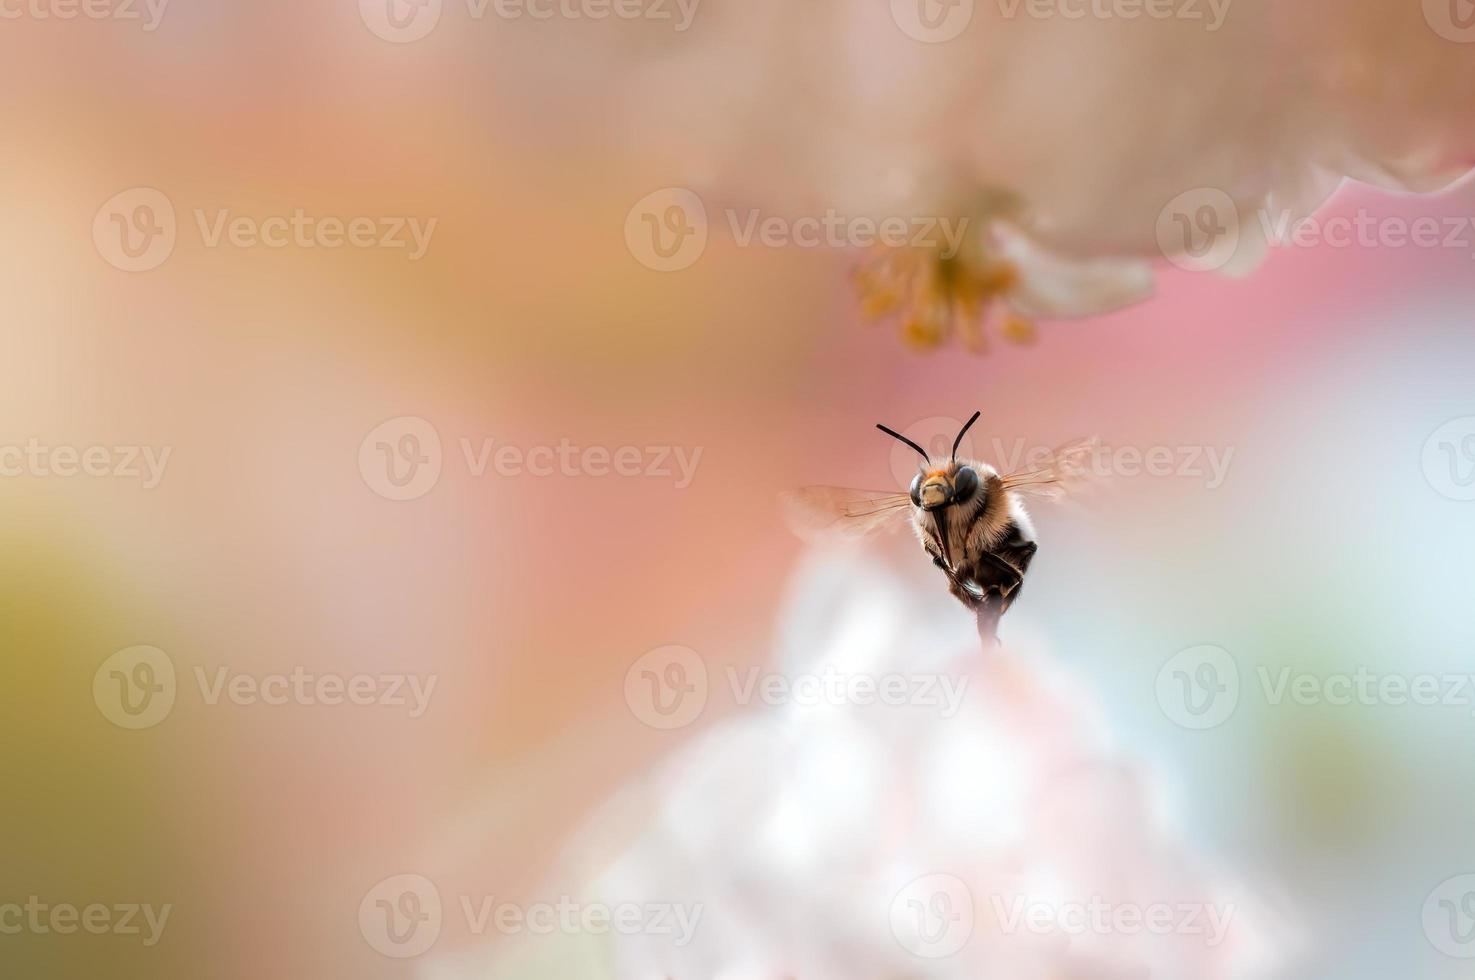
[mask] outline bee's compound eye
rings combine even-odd
[[[921,495],[921,489],[923,478],[923,474],[919,472],[913,479],[910,489],[910,498],[914,505],[920,507],[922,506]]]
[[[962,466],[953,480],[954,492],[953,502],[958,503],[967,502],[979,489],[979,478],[977,473],[972,467]]]

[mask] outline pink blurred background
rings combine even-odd
[[[719,236],[693,268],[663,276],[629,254],[622,229],[634,202],[681,179],[641,155],[598,88],[558,89],[559,65],[581,58],[579,24],[550,63],[539,25],[438,35],[415,47],[384,45],[349,4],[205,4],[171,6],[157,32],[111,21],[8,21],[0,32],[7,118],[0,255],[8,307],[0,442],[171,447],[163,481],[25,477],[1,480],[6,651],[4,900],[172,902],[166,938],[151,949],[113,937],[5,936],[0,951],[25,976],[410,977],[414,965],[381,957],[358,934],[359,899],[384,876],[415,870],[455,890],[530,897],[594,806],[694,734],[652,731],[625,704],[624,674],[645,651],[680,643],[718,665],[766,660],[788,578],[804,547],[782,524],[777,494],[805,482],[891,487],[890,446],[871,426],[984,412],[978,436],[1047,446],[1092,433],[1113,445],[1234,447],[1228,479],[1124,477],[1074,508],[1037,511],[1043,551],[1010,628],[1045,641],[1102,698],[1122,739],[1165,774],[1186,824],[1205,847],[1272,881],[1337,941],[1302,976],[1374,976],[1416,962],[1427,977],[1458,975],[1423,942],[1418,910],[1429,887],[1475,863],[1468,836],[1470,718],[1457,712],[1249,712],[1218,732],[1186,736],[1157,711],[1152,682],[1166,657],[1196,643],[1221,643],[1252,662],[1416,664],[1442,671],[1468,661],[1475,509],[1432,491],[1419,462],[1424,440],[1447,420],[1471,414],[1471,247],[1282,248],[1247,280],[1160,269],[1158,297],[1117,315],[1043,325],[1036,345],[918,355],[855,312],[852,251],[742,248]],[[438,221],[427,252],[204,247],[192,223],[194,208],[243,214],[413,215]],[[194,670],[414,673],[438,678],[422,718],[389,706],[207,705],[197,693]],[[668,446],[701,453],[694,479],[472,475],[460,439],[518,446]],[[125,732],[100,715],[90,695],[93,672],[114,652],[140,643],[166,650],[182,677],[175,711],[157,728]],[[171,258],[149,272],[120,272],[93,246],[93,216],[115,193],[157,187],[181,215]],[[427,419],[443,441],[443,473],[432,491],[412,501],[386,501],[359,473],[360,443],[386,419]],[[1345,187],[1326,213],[1470,218],[1470,186],[1427,200]],[[900,568],[932,582],[933,571],[902,536],[877,545]],[[444,948],[477,942],[448,929]]]

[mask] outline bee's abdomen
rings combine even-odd
[[[1038,548],[1037,543],[1016,526],[1012,530],[1011,536],[1000,546],[994,551],[1018,569],[1022,575],[1026,572]]]

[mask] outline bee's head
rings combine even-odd
[[[911,484],[910,497],[914,505],[928,511],[935,511],[970,500],[979,491],[980,481],[975,468],[958,462],[956,454],[963,437],[981,415],[976,411],[959,433],[954,443],[951,458],[941,465],[934,465],[927,453],[918,444],[883,425],[876,426],[888,434],[912,447],[922,458],[921,468]]]
[[[935,468],[923,466],[912,482],[910,496],[915,505],[929,511],[938,510],[954,504],[961,504],[972,498],[979,488],[979,477],[973,467],[951,460],[946,466]]]

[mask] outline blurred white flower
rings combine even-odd
[[[1236,238],[1212,267],[1244,272],[1266,252],[1255,215],[1266,208],[1304,216],[1315,210],[1346,177],[1422,192],[1444,186],[1475,164],[1475,64],[1453,0],[1375,0],[1335,4],[1240,0],[808,0],[704,0],[688,32],[653,31],[573,70],[598,71],[600,85],[620,93],[622,130],[643,155],[655,154],[691,185],[751,206],[803,215],[833,208],[855,216],[969,216],[977,246],[949,267],[861,274],[870,312],[901,312],[908,338],[925,346],[958,329],[967,340],[995,297],[1017,314],[1086,315],[1143,298],[1148,272],[1137,260],[1202,247],[1202,241],[1164,242],[1164,209],[1186,192],[1212,193],[1238,212],[1206,223],[1195,208],[1183,233],[1191,238],[1231,228]],[[997,233],[996,219],[1053,260],[1046,267],[1001,256],[985,246]],[[1016,339],[1029,339],[1028,324],[1006,321]]]
[[[1109,743],[1092,701],[1038,653],[980,652],[972,626],[942,595],[916,590],[852,552],[817,555],[797,577],[771,669],[790,677],[830,670],[850,675],[950,678],[967,692],[954,715],[919,697],[904,705],[822,704],[754,707],[698,736],[648,780],[627,789],[598,816],[574,851],[585,870],[584,902],[677,907],[700,916],[688,943],[670,934],[571,936],[534,942],[486,963],[473,955],[441,959],[424,974],[437,980],[564,975],[611,978],[857,980],[896,978],[1240,978],[1264,975],[1283,955],[1269,907],[1193,853],[1157,811],[1149,777]],[[600,842],[632,813],[645,814],[643,829],[608,852]]]

